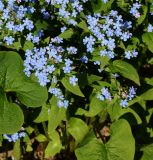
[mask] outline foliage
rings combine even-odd
[[[4,151],[12,150],[14,154],[11,154],[12,159],[29,159],[82,160],[153,160],[153,109],[152,105],[153,97],[153,76],[152,72],[153,66],[153,26],[152,22],[153,16],[153,0],[138,1],[114,0],[37,0],[0,0],[0,112],[0,153]]]

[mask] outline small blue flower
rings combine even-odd
[[[3,40],[8,44],[6,45],[12,45],[15,39],[11,36],[7,36],[6,38],[5,36]]]
[[[88,58],[85,56],[81,57],[80,60],[84,63],[88,63]]]
[[[77,54],[77,48],[70,46],[72,47],[67,47],[68,54]]]
[[[151,24],[149,24],[147,30],[148,32],[152,32],[153,30],[153,25]]]
[[[19,139],[23,137],[25,137],[26,133],[25,133],[23,128],[22,127],[21,132],[17,132],[13,134],[5,134],[3,135],[4,139],[6,139],[10,142],[15,142]]]
[[[69,78],[70,85],[71,83],[73,86],[77,86],[76,85],[78,81],[78,78],[75,78],[77,77],[73,75],[73,76]]]
[[[123,99],[125,100],[121,100],[120,105],[121,106],[124,108],[128,106],[128,102],[127,99]]]

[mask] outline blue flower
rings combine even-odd
[[[67,47],[68,54],[77,54],[77,48],[70,46],[72,47]]]
[[[88,58],[85,56],[81,57],[80,60],[84,63],[88,63]]]
[[[113,99],[112,98],[110,93],[108,89],[109,88],[104,87],[101,89],[101,93],[97,95],[97,98],[102,101],[106,99],[109,100]]]
[[[29,20],[27,17],[25,20],[23,20],[25,28],[29,30],[30,31],[34,28],[33,21]]]
[[[25,137],[26,133],[24,132],[24,128],[22,127],[20,132],[17,132],[13,134],[5,134],[3,135],[4,139],[6,139],[10,142],[15,142],[19,139],[23,137]]]
[[[136,94],[136,90],[133,86],[129,88],[129,91],[128,96],[127,96],[130,101]]]
[[[77,77],[73,75],[73,76],[69,78],[70,85],[71,84],[74,86],[76,86],[78,79],[79,78],[75,78]]]
[[[149,24],[147,30],[148,32],[152,32],[153,30],[153,25],[151,24]]]
[[[133,3],[133,5],[130,10],[130,12],[135,18],[139,18],[140,17],[140,13],[139,10],[141,6],[141,3],[140,5],[137,1],[136,3]]]
[[[3,11],[4,9],[4,5],[2,1],[0,1],[0,11]]]
[[[15,39],[11,36],[6,36],[8,37],[4,37],[3,39],[7,44],[8,45],[12,45]]]
[[[128,100],[126,99],[123,100],[121,100],[120,105],[120,106],[124,107],[124,108],[128,106]]]

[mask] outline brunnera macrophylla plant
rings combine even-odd
[[[35,155],[35,148],[32,146],[43,144],[43,154],[38,154],[39,159],[49,158],[62,159],[95,160],[100,159],[113,160],[117,159],[128,160],[140,159],[141,160],[148,160],[147,157],[152,157],[152,152],[147,152],[148,149],[152,151],[153,146],[152,139],[152,117],[153,111],[152,107],[153,83],[152,67],[153,63],[153,49],[152,45],[153,41],[153,26],[152,22],[153,14],[153,1],[113,0],[7,0],[0,0],[0,106],[0,142],[3,149],[9,144],[13,144],[13,159],[19,159],[25,156],[29,152]]]

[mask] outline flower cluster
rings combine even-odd
[[[77,50],[76,48],[72,46],[65,48],[65,49],[59,44],[63,42],[63,40],[61,38],[57,37],[53,38],[52,38],[50,43],[46,47],[36,48],[35,46],[33,50],[31,50],[27,49],[25,54],[26,58],[24,62],[25,70],[24,70],[26,75],[29,76],[33,73],[34,73],[36,77],[37,77],[40,84],[40,85],[45,86],[52,80],[52,83],[56,83],[57,81],[57,77],[56,75],[58,71],[59,70],[65,74],[70,74],[73,69],[73,61],[68,58],[66,58],[70,55],[77,54]],[[68,106],[68,101],[64,99],[64,97],[60,89],[56,88],[50,88],[48,92],[54,95],[58,98],[58,103],[56,104],[60,107],[64,106],[66,109]],[[71,85],[75,86],[78,80],[75,76],[71,76],[69,80]],[[57,45],[58,43],[58,47]],[[54,76],[54,80],[53,78]]]
[[[119,95],[119,100],[121,96],[122,99],[120,101],[120,106],[125,108],[126,107],[128,106],[128,102],[134,98],[136,94],[136,90],[133,86],[129,88],[128,93],[125,91],[124,91],[120,93],[122,95]],[[112,100],[113,98],[113,94],[111,97],[111,94],[108,88],[104,87],[103,87],[100,92],[100,93],[97,94],[97,98],[101,101],[108,100]]]
[[[108,89],[109,88],[104,87],[101,89],[101,93],[97,95],[97,98],[102,101],[106,99],[109,100],[113,99],[112,98],[110,93]]]
[[[131,59],[131,57],[134,58],[132,57],[137,57],[138,56],[138,52],[136,50],[135,52],[135,48],[133,51],[126,51],[125,54],[125,58],[127,59]]]
[[[24,6],[16,1],[14,0],[9,0],[9,1],[5,3],[1,0],[0,1],[0,15],[1,13],[0,22],[0,29],[5,28],[5,30],[2,30],[3,35],[5,35],[7,36],[4,36],[3,41],[4,42],[8,45],[12,45],[15,40],[16,35],[21,34],[21,36],[23,32],[26,33],[24,36],[28,36],[34,28],[35,27],[33,21],[28,18],[31,16],[27,16],[32,14],[35,12],[34,3],[36,1],[31,1],[31,4],[33,5],[28,5]],[[38,35],[30,38],[35,42],[35,39],[39,39]],[[24,1],[27,2],[26,0]],[[37,41],[38,43],[38,40]]]
[[[15,142],[19,139],[23,137],[25,137],[26,133],[25,135],[24,128],[22,128],[20,132],[17,132],[13,134],[5,134],[3,135],[4,139],[6,139],[10,142]]]
[[[55,96],[58,100],[57,103],[57,105],[60,109],[62,107],[67,108],[69,104],[69,101],[67,100],[65,100],[64,96],[59,88],[55,88],[51,87],[49,88],[49,92]]]
[[[60,18],[64,18],[67,22],[69,24],[75,26],[77,24],[76,20],[75,20],[78,14],[83,11],[83,3],[85,3],[89,0],[80,0],[82,1],[76,0],[53,0],[55,1],[50,0],[46,0],[46,2],[52,6],[54,6],[56,9],[57,11],[58,9],[57,13]]]
[[[132,4],[134,5],[130,8],[130,12],[135,18],[139,18],[140,16],[140,12],[139,11],[141,7],[141,4],[137,2],[135,3]]]
[[[5,43],[7,45],[13,45],[15,42],[24,40],[33,46],[27,49],[24,49],[25,53],[24,67],[25,67],[24,71],[27,76],[31,76],[33,74],[37,77],[39,82],[41,86],[47,86],[48,82],[52,87],[52,83],[55,83],[54,87],[49,88],[49,93],[53,94],[58,100],[57,105],[60,107],[65,106],[63,107],[67,108],[69,103],[64,97],[61,90],[57,86],[58,81],[64,76],[69,76],[69,83],[73,86],[77,86],[78,79],[75,71],[73,70],[78,67],[76,67],[76,63],[74,60],[74,55],[80,59],[80,65],[81,62],[86,64],[93,56],[91,56],[95,49],[96,48],[100,49],[98,55],[101,59],[106,56],[111,59],[118,55],[114,52],[116,48],[121,41],[125,42],[131,38],[133,34],[129,31],[132,27],[132,21],[124,21],[121,15],[116,10],[112,10],[106,15],[101,15],[100,13],[85,15],[83,19],[86,19],[89,31],[86,36],[82,35],[83,39],[82,45],[86,47],[86,53],[80,54],[79,49],[67,43],[62,43],[66,41],[58,36],[58,35],[65,32],[71,27],[75,29],[77,28],[77,24],[80,20],[78,16],[84,9],[84,4],[89,0],[45,0],[43,3],[39,2],[37,3],[43,4],[40,8],[36,7],[36,0],[26,0],[20,1],[10,0],[4,3],[4,1],[0,0],[0,29],[3,35],[2,43]],[[50,41],[44,42],[46,29],[37,27],[33,18],[36,13],[40,15],[43,21],[45,19],[49,23],[56,19],[62,25],[58,28],[61,32],[59,33],[57,30],[57,35],[48,37]],[[101,100],[107,99],[111,100],[111,95],[107,88],[102,88],[101,93],[97,96]],[[138,53],[134,48],[132,51],[125,51],[124,56],[127,60],[133,57],[137,57]],[[134,9],[138,11],[140,9],[141,5],[137,2],[133,4],[133,10],[131,7],[131,13],[134,14]],[[92,60],[94,65],[100,66],[102,62],[98,59]],[[101,68],[97,71],[102,72],[104,68]],[[108,2],[107,0],[103,0],[104,4]]]
[[[124,92],[122,92],[122,97],[125,98],[121,100],[120,105],[120,106],[125,107],[129,106],[128,105],[128,101],[133,99],[136,94],[136,90],[133,86],[129,88],[128,94],[127,94]]]
[[[132,37],[132,33],[130,33],[129,29],[132,28],[132,22],[128,21],[124,21],[121,15],[119,15],[117,11],[113,10],[106,16],[102,16],[99,14],[94,14],[94,16],[88,15],[87,17],[86,15],[88,25],[88,29],[89,29],[92,35],[88,36],[86,36],[83,40],[83,44],[86,46],[88,54],[89,53],[93,53],[94,51],[95,45],[99,44],[101,48],[100,55],[101,57],[106,56],[107,56],[110,58],[114,58],[115,56],[115,52],[114,50],[119,42],[119,40],[122,41],[126,41]],[[131,54],[131,57],[136,57],[136,54]]]

